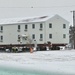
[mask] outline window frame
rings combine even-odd
[[[40,34],[40,39],[43,39],[43,34]]]
[[[52,34],[49,34],[49,39],[52,39]]]
[[[49,28],[52,28],[52,23],[49,23]]]
[[[35,24],[32,24],[32,29],[35,29]]]
[[[25,28],[26,31],[28,29],[28,25],[26,23]]]
[[[65,29],[66,28],[66,24],[63,24],[63,28]]]
[[[43,27],[43,24],[41,22],[40,24],[40,29],[44,28]]]
[[[63,34],[63,38],[65,39],[66,38],[66,34]]]
[[[20,35],[18,35],[18,40],[20,40]]]
[[[1,31],[3,31],[3,26],[1,26]]]
[[[35,39],[35,34],[32,34],[32,39]]]
[[[20,24],[19,26],[18,24],[18,30],[22,29],[21,28]]]
[[[3,30],[3,26],[0,26],[0,31],[2,34]]]
[[[1,34],[0,38],[0,42],[3,42],[3,36]]]

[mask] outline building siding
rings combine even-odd
[[[37,44],[43,44],[49,42],[49,41],[54,44],[68,44],[69,42],[69,23],[65,20],[58,16],[55,16],[51,18],[44,22],[39,22],[27,23],[22,23],[14,24],[2,25],[3,27],[3,33],[0,33],[0,37],[2,34],[3,38],[3,42],[0,42],[1,46],[3,44],[20,44],[20,42],[18,42],[18,35],[25,35],[25,34],[29,36],[32,40],[36,40],[37,42]],[[43,36],[43,38],[40,42],[40,34],[44,35]],[[40,28],[40,24],[42,23],[43,24],[43,28],[41,30]],[[49,23],[52,23],[52,28],[49,28]],[[29,26],[28,27],[28,28],[29,29],[25,30],[25,25]],[[35,34],[35,39],[32,39],[32,35]],[[32,25],[33,24],[35,24],[35,28],[33,30]],[[18,25],[20,25],[20,30],[18,33]],[[63,24],[66,24],[66,28],[63,28]],[[52,38],[49,38],[49,34],[52,34]],[[66,38],[63,38],[63,34],[66,34]],[[27,41],[24,41],[21,43],[26,44],[25,42]]]

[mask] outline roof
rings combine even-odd
[[[0,19],[0,25],[5,24],[11,24],[24,23],[30,23],[39,22],[43,22],[51,18],[52,18],[52,17],[48,16],[41,16],[39,17],[34,17],[22,18],[14,18],[4,19]],[[54,15],[53,17],[55,16],[61,17],[58,15]],[[68,21],[64,19],[64,20],[68,22]]]
[[[43,22],[50,18],[49,16],[39,16],[41,17],[37,17],[25,18],[14,18],[4,19],[0,19],[0,25],[3,24],[9,24],[22,23],[28,23],[39,22]]]

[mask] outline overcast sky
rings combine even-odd
[[[0,0],[0,19],[3,18],[1,19],[6,18],[18,18],[22,17],[20,18],[25,17],[37,16],[48,15],[53,16],[51,15],[57,14],[61,16],[67,20],[71,22],[72,25],[72,14],[73,13],[69,12],[75,10],[75,0]]]

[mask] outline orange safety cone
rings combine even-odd
[[[30,49],[30,53],[33,53],[33,49],[31,47]]]

